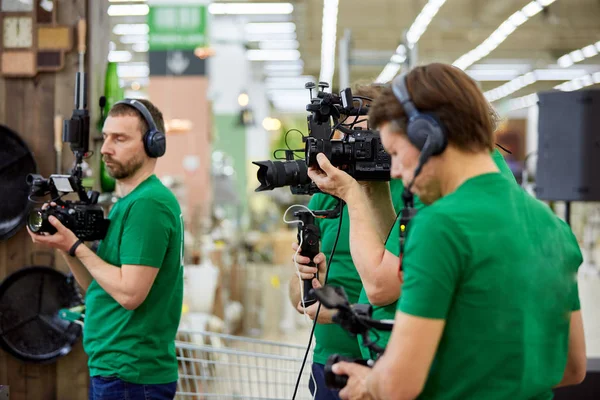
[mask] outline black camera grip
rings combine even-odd
[[[303,211],[295,213],[295,214],[302,223],[298,224],[298,234],[297,236],[298,242],[301,248],[300,255],[307,257],[311,260],[308,264],[310,266],[316,266],[313,261],[314,257],[319,254],[319,248],[320,232],[319,227],[315,224],[314,215],[310,212]],[[312,279],[303,279],[303,306],[307,307],[317,302],[316,296],[311,292],[312,286]],[[319,274],[314,274],[317,279]]]
[[[311,260],[307,266],[316,267],[316,264],[312,261],[319,252],[319,238],[317,233],[316,235],[309,225],[306,229],[302,229],[303,240],[302,241],[300,255],[310,258]],[[303,304],[305,308],[317,302],[316,296],[311,292],[312,286],[312,278],[310,279],[303,279]],[[318,279],[318,273],[313,277]]]

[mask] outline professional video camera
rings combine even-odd
[[[378,132],[354,126],[360,116],[367,116],[369,107],[363,104],[363,100],[372,100],[361,96],[353,96],[350,88],[342,90],[339,95],[325,92],[324,89],[329,87],[328,83],[320,82],[317,96],[313,98],[314,83],[310,82],[304,86],[310,93],[310,103],[305,107],[308,112],[307,120],[309,136],[303,136],[304,150],[286,150],[286,161],[258,161],[253,163],[259,166],[257,177],[260,183],[257,192],[290,185],[293,194],[313,194],[319,191],[306,175],[309,166],[318,166],[316,159],[318,153],[324,153],[333,165],[345,171],[356,179],[363,181],[386,181],[390,179],[391,158],[384,149]],[[304,151],[304,159],[296,160],[294,152]],[[340,131],[344,136],[340,139],[333,139],[334,131]],[[354,117],[352,123],[345,123],[350,117]],[[360,105],[355,108],[355,102]],[[339,121],[343,114],[344,119]]]
[[[328,387],[332,389],[342,389],[346,384],[348,379],[347,375],[337,375],[332,372],[332,366],[341,361],[352,362],[360,364],[365,366],[372,367],[385,349],[377,345],[376,341],[372,341],[369,335],[369,331],[375,329],[383,331],[391,331],[393,328],[393,320],[374,320],[371,318],[372,314],[372,306],[369,304],[358,304],[350,305],[347,295],[342,287],[334,287],[325,285],[323,288],[312,289],[312,293],[326,308],[339,310],[333,317],[333,321],[339,324],[348,332],[354,336],[360,335],[365,346],[370,349],[371,353],[375,355],[373,359],[367,360],[350,358],[336,354],[331,355],[328,359],[324,368],[325,374],[325,381]]]
[[[49,216],[54,216],[80,239],[84,241],[90,241],[103,239],[107,232],[109,220],[105,219],[103,209],[97,203],[100,194],[95,191],[86,192],[82,184],[82,164],[84,156],[89,152],[89,129],[90,119],[86,99],[87,90],[85,73],[81,70],[76,74],[75,107],[71,119],[63,121],[63,142],[68,143],[76,158],[75,165],[70,175],[53,174],[47,179],[35,174],[28,175],[27,182],[31,186],[30,198],[40,198],[50,194],[52,202],[57,205],[42,209],[33,209],[29,215],[27,224],[30,230],[36,234],[47,233],[53,234],[57,231],[48,221]],[[70,193],[77,193],[79,201],[62,200],[62,196]]]

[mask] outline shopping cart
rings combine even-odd
[[[209,332],[183,331],[179,330],[176,344],[177,356],[179,363],[179,378],[176,399],[182,400],[227,399],[273,399],[291,400],[306,348],[302,346]],[[303,400],[312,398],[308,390],[308,384],[310,377],[310,358],[304,369],[296,399]]]

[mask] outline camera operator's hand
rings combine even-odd
[[[58,219],[51,215],[47,220],[56,228],[57,232],[51,235],[45,234],[40,235],[33,233],[27,226],[28,233],[32,239],[33,243],[46,245],[53,248],[66,252],[68,252],[78,239],[73,232],[64,226]],[[47,203],[41,208],[44,209],[56,205],[56,203]]]
[[[292,247],[294,254],[291,261],[296,263],[298,267],[300,279],[311,279],[315,280],[314,275],[318,273],[320,283],[323,284],[327,268],[326,259],[325,255],[322,252],[317,254],[312,260],[316,266],[308,266],[307,264],[311,261],[310,258],[300,255],[299,246],[296,242],[292,243]]]
[[[372,400],[373,398],[367,391],[366,379],[372,370],[365,366],[356,363],[340,362],[333,365],[332,370],[336,375],[348,375],[348,380],[346,385],[339,393],[340,398],[344,400]]]
[[[337,311],[329,309],[324,306],[320,307],[317,323],[322,324],[329,324],[333,323],[333,316]],[[297,307],[297,309],[300,313],[305,314],[312,320],[314,321],[320,302],[317,302],[305,308],[303,306],[302,301],[300,301]],[[313,279],[312,283],[312,287],[316,289],[322,286],[317,279]]]
[[[320,168],[309,167],[308,171],[308,175],[315,184],[324,192],[337,197],[343,200],[347,200],[348,193],[354,188],[359,188],[359,184],[352,176],[332,165],[331,163],[323,153],[318,153],[317,158]]]

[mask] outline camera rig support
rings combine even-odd
[[[371,318],[372,314],[372,305],[368,304],[357,304],[351,305],[343,288],[341,287],[324,286],[324,287],[312,290],[315,296],[325,307],[337,310],[337,312],[333,317],[333,321],[339,324],[348,332],[353,336],[359,336],[363,339],[363,344],[375,355],[374,359],[365,360],[361,359],[355,359],[335,354],[331,355],[328,359],[325,366],[325,381],[328,387],[334,389],[342,389],[346,384],[348,379],[347,375],[337,375],[333,373],[332,366],[338,362],[343,361],[357,363],[365,366],[372,367],[376,361],[383,353],[385,349],[377,345],[376,341],[371,340],[369,332],[374,329],[384,331],[392,331],[394,324],[394,320],[375,320]]]
[[[294,215],[299,221],[297,235],[298,243],[301,247],[300,255],[307,257],[311,260],[307,266],[316,267],[313,261],[314,257],[319,253],[320,230],[318,226],[315,222],[315,218],[338,218],[342,210],[343,204],[339,199],[336,207],[331,210],[314,211],[304,210],[295,212]],[[317,302],[317,299],[312,290],[312,279],[303,279],[302,304],[305,308]],[[314,278],[318,278],[318,271]]]
[[[52,234],[57,231],[48,220],[49,215],[55,216],[81,240],[98,240],[104,238],[108,230],[109,220],[104,218],[104,212],[98,204],[99,192],[91,190],[87,192],[82,183],[83,174],[82,169],[83,158],[89,153],[90,117],[87,107],[87,81],[83,66],[82,56],[80,51],[79,71],[76,73],[74,111],[70,119],[63,121],[63,142],[68,143],[75,156],[75,163],[70,175],[52,174],[48,180],[37,174],[30,174],[27,178],[27,182],[31,188],[29,197],[43,197],[50,193],[51,201],[58,205],[42,209],[35,209],[29,214],[28,226],[32,232],[40,234],[44,232]],[[79,201],[63,200],[62,196],[72,192],[76,193]],[[80,29],[85,29],[84,25]]]

